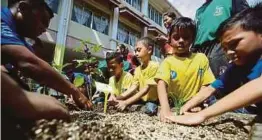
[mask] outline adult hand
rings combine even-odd
[[[166,117],[166,118],[172,122],[186,125],[196,125],[200,124],[206,120],[207,118],[203,116],[199,113],[190,113],[190,114],[179,116],[172,116],[174,115]]]
[[[92,105],[91,101],[87,99],[85,95],[83,95],[80,91],[76,90],[78,91],[74,93],[76,94],[72,94],[73,99],[78,107],[80,107],[80,108],[89,110],[92,109]]]
[[[116,106],[118,109],[122,111],[126,109],[125,108],[127,107],[127,105],[125,101],[121,101],[117,100],[117,104],[118,103]]]
[[[19,97],[15,97],[17,98],[17,102],[14,105],[13,109],[17,117],[18,116],[23,118],[32,119],[60,119],[69,120],[69,115],[68,111],[64,105],[54,98],[50,96],[34,93],[29,92],[25,91],[25,94],[21,93],[20,93]]]

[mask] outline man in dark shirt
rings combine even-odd
[[[42,84],[44,84],[56,90],[69,96],[72,96],[74,100],[79,107],[87,109],[91,107],[91,102],[72,84],[66,80],[47,63],[38,57],[33,53],[33,48],[29,45],[25,41],[24,37],[35,39],[41,34],[46,31],[47,26],[48,27],[50,20],[53,16],[53,12],[52,11],[43,0],[14,0],[9,2],[9,8],[2,8],[1,13],[1,50],[2,60],[1,65],[11,64],[14,69],[20,70],[22,74],[29,77]]]

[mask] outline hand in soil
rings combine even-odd
[[[108,100],[108,105],[116,105],[117,104],[117,100],[115,95],[111,94],[110,95],[110,96]]]
[[[201,111],[203,109],[200,107],[195,107],[191,109],[190,110],[190,111],[196,113]]]
[[[180,110],[179,114],[181,115],[185,113],[186,112],[190,111],[190,109],[187,105],[189,104],[187,103],[181,107]]]
[[[25,94],[26,98],[24,103],[20,106],[19,105],[19,109],[20,110],[16,111],[20,113],[15,115],[19,116],[22,116],[27,119],[61,119],[68,120],[69,118],[69,114],[65,106],[57,100],[54,98],[49,96],[33,93],[29,93],[29,92]]]
[[[117,103],[119,103],[115,106],[120,110],[123,111],[127,106],[126,102],[124,101],[119,101],[118,99]]]
[[[85,109],[88,110],[92,109],[92,105],[91,101],[86,98],[86,96],[84,96],[81,92],[77,92],[77,94],[73,94],[72,96],[77,106],[81,108],[81,109]]]
[[[170,111],[164,111],[162,108],[160,111],[160,121],[163,122],[169,122],[171,121],[168,119],[166,118],[172,116],[172,112]]]
[[[196,125],[200,124],[206,120],[206,118],[198,113],[190,113],[190,114],[179,116],[173,116],[173,115],[171,116],[165,117],[169,120],[175,123],[177,123],[187,125]]]

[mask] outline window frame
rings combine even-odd
[[[94,30],[100,33],[107,35],[109,35],[110,20],[110,16],[104,13],[99,11],[99,12],[95,10],[92,9],[94,8],[90,8],[86,2],[82,1],[77,1],[77,0],[73,2],[73,6],[78,5],[76,6],[81,6],[81,8],[90,12],[91,14],[90,13],[91,18],[89,26],[87,25],[87,21],[83,24],[81,24],[77,21],[73,19],[73,16],[76,16],[72,14],[74,13],[75,15],[74,11],[74,8],[72,8],[72,11],[71,20],[77,23],[86,27]],[[94,18],[95,16],[100,18],[100,22],[102,18],[107,19],[107,24],[104,32],[100,32],[99,30],[95,29],[94,24]]]

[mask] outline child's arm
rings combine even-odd
[[[120,95],[115,98],[118,100],[124,100],[128,98],[133,95],[134,91],[137,90],[138,86],[139,85],[132,85],[129,89]]]
[[[262,80],[262,76],[260,76],[260,78],[253,80],[241,87],[234,91],[230,94],[220,100],[213,105],[209,107],[198,113],[194,114],[187,115],[181,116],[175,116],[169,117],[170,120],[174,122],[183,124],[188,125],[196,125],[201,123],[205,121],[205,120],[220,114],[246,106],[259,101],[262,101],[262,85],[261,87]]]
[[[167,87],[165,82],[163,80],[159,80],[158,83],[157,88],[159,101],[160,101],[161,108],[160,113],[160,120],[164,122],[168,121],[166,119],[166,117],[172,115],[172,112],[171,112],[168,100],[168,95],[166,90],[166,86]]]
[[[149,91],[150,87],[151,86],[147,85],[146,86],[133,96],[123,101],[118,101],[118,103],[117,107],[122,110],[124,110],[126,107],[127,106],[137,101],[142,97]]]
[[[198,105],[204,101],[214,93],[216,89],[211,86],[207,86],[209,87],[201,88],[201,89],[198,94],[191,99],[184,105],[182,107],[180,110],[180,114],[182,114],[188,111],[192,108]]]

